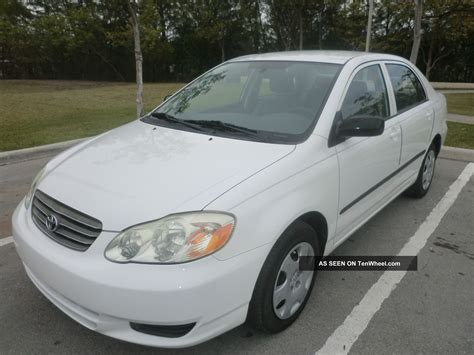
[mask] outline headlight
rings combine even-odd
[[[106,248],[105,257],[111,261],[123,263],[131,262],[140,263],[182,263],[197,259],[212,254],[224,246],[231,236],[236,220],[229,214],[213,212],[191,212],[171,215],[162,219],[134,226],[120,233]]]
[[[29,190],[26,196],[25,197],[25,205],[26,209],[29,209],[34,193],[36,189],[37,185],[41,179],[45,171],[45,167],[43,167],[37,174],[33,181]]]

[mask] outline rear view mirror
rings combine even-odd
[[[167,101],[172,95],[173,94],[169,94],[167,95],[163,98],[163,102]]]
[[[377,136],[382,134],[384,130],[384,120],[371,116],[355,116],[342,121],[338,127],[337,131],[337,135],[341,137],[364,137]]]

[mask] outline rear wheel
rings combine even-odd
[[[431,185],[434,173],[436,162],[437,155],[435,146],[432,144],[428,150],[426,154],[422,164],[416,181],[407,191],[408,195],[416,198],[420,198],[426,195]]]
[[[287,229],[273,247],[263,266],[257,281],[249,308],[247,320],[251,326],[270,333],[275,333],[284,330],[294,322],[302,311],[308,299],[313,287],[316,274],[314,268],[300,270],[300,262],[302,257],[316,257],[320,255],[320,250],[315,230],[303,221],[297,221]]]

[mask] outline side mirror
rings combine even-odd
[[[371,116],[354,116],[346,120],[342,120],[342,111],[335,112],[336,113],[328,140],[328,147],[334,146],[342,142],[347,138],[357,136],[362,137],[377,136],[383,133],[385,125],[385,121],[381,119]]]
[[[384,131],[385,121],[379,118],[371,116],[354,116],[346,120],[343,120],[337,128],[337,135],[341,137],[368,137],[381,135]]]
[[[169,94],[167,95],[163,98],[163,102],[167,101],[172,95],[173,94]]]

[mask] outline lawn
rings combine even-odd
[[[4,151],[92,136],[135,119],[135,85],[130,83],[93,82],[75,81],[15,81],[0,81],[0,151]],[[164,83],[162,84],[145,84],[144,91],[144,100],[147,111],[159,104],[166,95],[174,92],[184,84],[176,83]]]
[[[80,81],[45,81],[5,80],[0,82],[0,151],[6,151],[90,136],[97,134],[135,119],[135,83],[90,82]],[[474,149],[474,125],[469,125],[449,122],[449,131],[446,145]],[[184,84],[177,83],[145,84],[144,93],[145,109],[150,110],[161,102],[163,97],[174,92]],[[453,113],[474,115],[474,94],[447,94],[448,104],[448,110]]]
[[[474,149],[474,125],[458,123],[456,122],[448,122],[448,133],[445,145],[450,146],[463,148]]]
[[[450,94],[445,94],[447,99],[448,107],[448,112],[463,115],[474,116],[474,93],[454,93]]]

